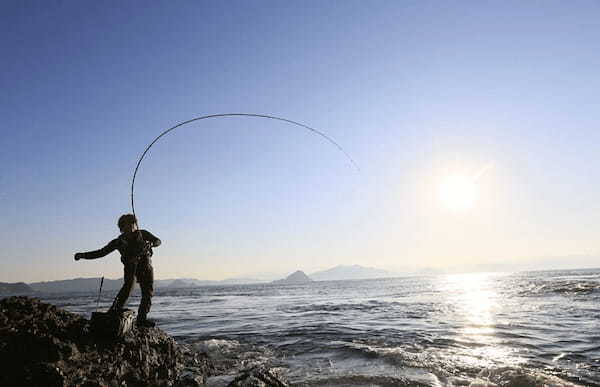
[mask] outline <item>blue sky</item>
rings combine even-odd
[[[136,207],[142,225],[166,241],[154,259],[158,278],[189,277],[208,279],[326,268],[336,264],[359,264],[397,269],[524,261],[571,255],[590,256],[588,265],[594,266],[598,250],[596,231],[600,221],[597,145],[600,141],[598,100],[600,57],[600,6],[598,2],[429,2],[425,1],[189,2],[5,2],[0,5],[3,60],[0,64],[2,126],[0,192],[2,263],[0,281],[33,281],[85,276],[120,276],[121,268],[117,254],[95,262],[72,262],[73,252],[101,247],[117,234],[116,218],[129,210],[129,185],[135,164],[144,147],[161,131],[181,121],[205,114],[235,112],[274,114],[311,125],[336,139],[362,168],[359,174],[334,147],[308,132],[274,122],[236,118],[202,122],[184,127],[158,143],[142,166],[136,188]],[[484,168],[488,170],[478,181],[478,202],[463,214],[450,213],[436,200],[437,184],[445,175],[472,174]]]

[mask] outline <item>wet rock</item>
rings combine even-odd
[[[206,385],[208,377],[222,378],[223,384],[235,387],[286,387],[275,370],[264,366],[255,367],[243,372],[236,377],[237,367],[216,368],[206,353],[199,352],[184,344],[177,344],[173,338],[157,328],[134,329],[121,338],[98,337],[90,329],[90,321],[78,315],[28,297],[10,297],[0,301],[0,387],[24,386],[65,387],[69,386],[94,387],[124,387],[151,386],[194,387]]]
[[[90,331],[96,336],[112,339],[124,337],[128,335],[135,327],[135,313],[128,309],[124,309],[117,313],[112,311],[110,312],[93,312],[90,321]]]
[[[204,377],[201,375],[189,374],[184,374],[178,381],[176,385],[176,387],[197,387],[204,386],[204,381],[205,383]]]
[[[228,387],[289,387],[289,385],[281,380],[275,369],[263,367],[256,367],[246,371],[239,376],[235,378],[232,382],[228,384]]]
[[[97,387],[120,386],[173,386],[187,379],[187,385],[202,385],[212,367],[206,355],[195,353],[177,344],[173,338],[157,328],[134,329],[125,337],[117,339],[102,339],[90,334],[90,322],[83,317],[27,297],[10,297],[0,301],[0,386],[76,386]]]

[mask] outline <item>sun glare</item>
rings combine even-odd
[[[450,210],[457,212],[465,211],[473,207],[477,199],[478,191],[476,183],[472,177],[461,175],[452,175],[444,178],[441,182],[439,188],[439,193],[440,199],[444,206]]]

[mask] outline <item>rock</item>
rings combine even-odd
[[[176,387],[199,387],[204,386],[204,379],[201,375],[187,374],[182,376],[179,380],[176,385]]]
[[[84,386],[88,387],[115,386],[172,386],[184,380],[179,377],[186,371],[186,380],[196,382],[188,385],[201,385],[211,371],[212,367],[206,355],[195,353],[176,343],[174,339],[158,328],[134,329],[124,337],[115,339],[103,339],[91,334],[89,321],[83,317],[27,297],[10,297],[0,301],[0,386]]]
[[[92,333],[98,337],[102,337],[110,339],[115,338],[125,337],[128,333],[134,329],[135,314],[132,310],[124,309],[118,312],[93,312],[90,322],[90,329]]]
[[[209,359],[207,353],[199,353],[192,350],[186,346],[180,346],[185,359],[184,362],[185,366],[175,387],[190,387],[203,386],[207,377],[214,374],[215,368]]]
[[[256,367],[246,371],[239,376],[235,378],[232,382],[228,384],[228,387],[289,387],[288,384],[280,380],[280,377],[275,370],[264,367]]]
[[[196,387],[205,385],[208,376],[216,376],[217,369],[206,353],[200,353],[183,344],[177,344],[174,339],[158,328],[133,329],[121,338],[108,338],[93,334],[88,320],[79,315],[65,311],[34,298],[22,297],[12,297],[0,300],[0,387],[26,386],[63,387],[69,386],[88,387],[130,387],[153,386]],[[245,371],[236,377],[237,370],[231,373],[231,369],[219,370],[226,374],[223,385],[227,383],[232,387],[288,387],[286,383],[281,380],[275,369],[259,366]]]

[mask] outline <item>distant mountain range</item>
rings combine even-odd
[[[443,269],[423,268],[419,270],[408,270],[402,274],[376,268],[357,265],[340,265],[326,270],[315,272],[307,276],[303,271],[298,270],[285,278],[271,282],[277,284],[283,284],[302,283],[314,281],[352,280],[397,277],[401,275],[433,275],[455,273],[491,271],[509,271],[563,269],[575,267],[597,267],[600,258],[593,256],[575,256],[571,257],[559,257],[552,259],[541,259],[527,264],[489,264],[465,265]],[[0,283],[0,295],[15,294],[24,294],[36,292],[50,293],[59,292],[97,292],[100,284],[100,278],[77,278],[73,279],[30,283]],[[242,285],[246,284],[269,283],[266,279],[260,279],[239,277],[223,280],[200,280],[192,278],[183,278],[159,280],[154,281],[155,288],[171,289],[204,286]],[[104,278],[103,291],[117,291],[122,285],[123,279],[110,279]],[[552,267],[540,267],[542,262],[552,262]]]
[[[285,278],[271,282],[274,284],[293,284],[310,282],[315,281],[352,280],[365,279],[386,278],[395,277],[399,275],[396,273],[380,269],[355,265],[348,266],[340,265],[330,269],[316,272],[307,276],[304,272],[299,270],[291,274]]]
[[[264,280],[249,278],[233,278],[222,280],[201,280],[190,278],[181,278],[177,279],[155,280],[155,287],[160,288],[164,287],[175,288],[180,288],[200,286],[209,286],[232,285],[238,285],[260,283],[264,283],[269,282]]]
[[[316,272],[308,276],[302,271],[298,270],[287,277],[283,279],[271,282],[277,284],[293,284],[315,281],[366,279],[393,277],[399,275],[385,270],[357,265],[346,266],[340,265],[327,270]],[[53,293],[58,292],[98,292],[101,278],[77,278],[73,279],[41,282],[35,282],[28,285],[23,283],[17,284],[6,284],[0,283],[0,294],[11,294],[33,292]],[[217,281],[209,280],[200,280],[192,278],[179,278],[175,279],[155,280],[155,288],[187,288],[201,286],[216,286],[261,283],[267,283],[267,281],[250,278],[235,278]],[[103,284],[103,291],[116,291],[123,285],[123,279],[111,279],[105,278]]]
[[[346,266],[344,265],[340,265],[327,270],[320,271],[310,274],[311,278],[316,281],[344,280],[361,279],[387,278],[392,277],[397,277],[398,274],[385,270],[357,265]]]
[[[31,293],[34,291],[31,287],[26,284],[22,282],[16,283],[4,283],[0,282],[0,294],[24,294]]]
[[[196,286],[193,283],[184,281],[185,280],[177,279],[168,285],[169,288],[188,288]]]
[[[97,292],[99,289],[101,278],[78,278],[74,279],[30,283],[29,285],[32,291],[48,293],[65,292]],[[178,279],[155,280],[154,283],[155,288],[185,288],[201,286],[207,286],[230,285],[240,284],[263,283],[267,281],[256,280],[247,278],[236,278],[217,281],[205,280],[199,280],[191,278],[182,278]],[[123,279],[111,279],[105,278],[103,284],[103,291],[119,290],[123,283]],[[0,287],[0,293],[2,292]]]
[[[48,293],[61,292],[97,292],[99,289],[101,278],[77,278],[73,279],[32,283],[28,285],[35,291]],[[109,291],[110,290],[119,290],[123,283],[123,279],[116,279],[116,280],[105,278],[103,284],[103,290]]]

